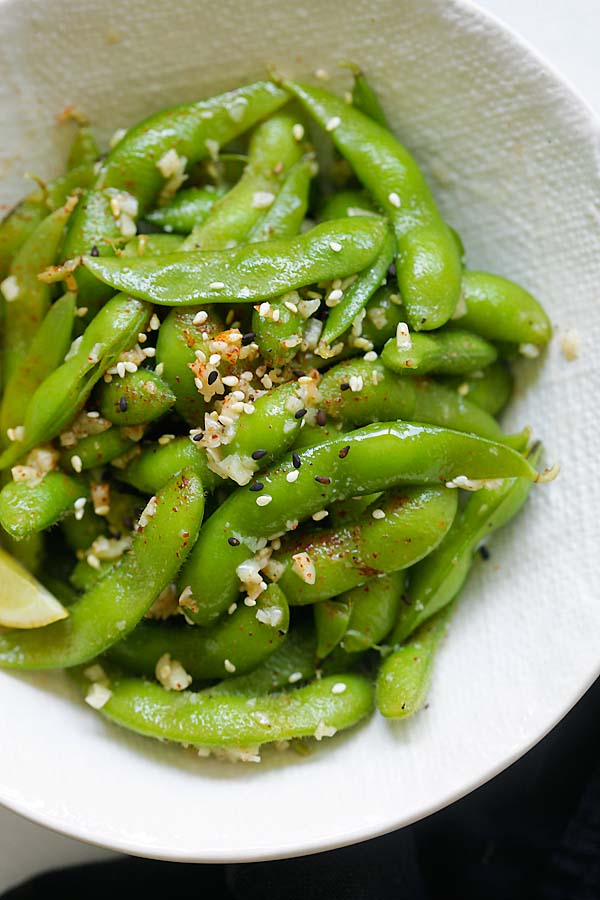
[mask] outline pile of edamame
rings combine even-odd
[[[69,668],[88,703],[112,721],[141,734],[193,746],[200,752],[259,762],[261,744],[301,748],[360,722],[376,705],[383,717],[410,717],[424,704],[436,651],[459,594],[484,541],[519,512],[533,483],[552,480],[557,469],[539,471],[541,448],[528,431],[507,435],[496,418],[512,396],[511,360],[517,355],[537,356],[552,336],[548,316],[530,293],[502,276],[466,268],[460,238],[442,216],[417,162],[391,132],[378,98],[360,70],[353,67],[354,89],[342,98],[321,87],[287,80],[257,82],[209,99],[159,112],[115,138],[107,155],[101,155],[87,127],[75,139],[65,175],[25,199],[0,225],[2,328],[0,439],[2,545],[61,611],[44,625],[0,630],[0,666],[20,670]],[[319,159],[312,142],[317,133],[325,151]]]

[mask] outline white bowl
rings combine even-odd
[[[543,361],[526,365],[508,424],[531,423],[546,442],[549,459],[563,464],[558,482],[536,489],[524,514],[494,540],[491,561],[477,565],[439,658],[428,708],[406,723],[390,724],[375,714],[367,724],[320,746],[308,759],[273,752],[261,766],[226,765],[128,734],[106,723],[80,701],[61,674],[24,675],[0,673],[0,801],[36,821],[84,840],[145,856],[207,862],[267,859],[328,849],[393,830],[442,807],[488,779],[532,746],[562,717],[599,673],[600,606],[594,571],[600,544],[600,485],[597,462],[599,404],[600,278],[597,131],[587,109],[565,84],[523,44],[492,19],[471,6],[445,0],[379,0],[378,4],[224,0],[217,6],[185,0],[173,5],[154,0],[106,3],[95,0],[5,0],[1,5],[0,107],[5,125],[0,149],[4,199],[11,202],[24,192],[23,170],[52,176],[64,158],[69,128],[56,125],[56,115],[69,103],[88,113],[102,138],[155,110],[261,77],[267,62],[295,75],[334,65],[343,56],[362,64],[379,91],[394,127],[425,166],[447,218],[464,237],[470,266],[491,269],[516,278],[541,297],[559,334]],[[559,351],[559,335],[570,327],[581,337],[581,359],[568,364]]]

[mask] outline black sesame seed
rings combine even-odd
[[[297,452],[293,452],[292,455],[292,460],[294,468],[299,469],[301,465],[301,460],[299,455]]]
[[[264,484],[260,482],[254,482],[254,483],[250,485],[249,490],[253,492],[259,492],[263,490],[264,486]]]
[[[263,458],[267,453],[267,449],[256,449],[251,455],[253,460],[259,460]]]
[[[318,426],[322,426],[326,425],[327,421],[327,413],[323,410],[319,410],[317,413],[316,419]]]
[[[321,484],[326,485],[330,484],[332,479],[326,476],[315,476],[315,481]]]
[[[491,555],[490,552],[486,546],[482,545],[479,549],[479,551],[481,558],[485,561],[489,560]]]
[[[128,408],[128,404],[127,400],[125,396],[121,396],[119,400],[119,406],[120,412],[124,413],[127,412]]]
[[[248,332],[242,336],[242,346],[246,346],[250,344],[255,340],[256,334],[253,332]]]
[[[202,440],[204,437],[204,433],[200,433],[193,435],[192,439],[194,442],[198,442]]]
[[[412,605],[412,601],[410,597],[405,593],[404,592],[401,596],[401,600],[405,605],[410,606]]]
[[[209,373],[207,380],[208,385],[211,385],[217,380],[218,376],[218,371],[214,370]]]
[[[350,449],[350,445],[346,445],[345,447],[341,448],[338,454],[339,458],[342,459],[346,458],[348,454]]]
[[[233,537],[229,537],[228,540],[229,545],[235,547],[235,546],[239,546],[240,542],[237,538]]]
[[[93,257],[97,257],[100,255],[99,252],[98,247],[94,245],[91,249],[90,254]]]
[[[388,268],[387,272],[388,276],[393,277],[396,275],[396,267],[395,263],[391,263],[388,267]]]
[[[345,382],[344,382],[340,384],[340,387],[341,391],[346,391],[350,389],[350,387],[349,383]]]
[[[295,419],[300,419],[304,417],[308,411],[304,408],[299,410],[295,413]]]

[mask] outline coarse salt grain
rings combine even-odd
[[[104,685],[97,683],[93,683],[90,687],[85,698],[85,702],[93,708],[97,710],[102,709],[110,699],[112,695],[112,691]]]
[[[276,628],[282,621],[283,615],[281,608],[277,607],[270,607],[265,609],[258,609],[256,613],[256,619],[262,623]]]

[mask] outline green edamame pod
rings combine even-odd
[[[89,128],[85,127],[80,127],[77,132],[70,148],[67,160],[67,168],[70,170],[83,166],[91,165],[100,157],[100,150]]]
[[[474,332],[491,341],[505,341],[517,344],[530,343],[537,345],[546,345],[550,339],[552,330],[548,316],[537,300],[523,288],[514,282],[500,276],[478,271],[465,271],[463,275],[462,292],[466,310],[459,309],[455,315],[456,324],[460,327]]]
[[[151,308],[146,304],[124,295],[117,295],[104,306],[88,326],[82,336],[75,341],[64,362],[41,383],[30,400],[24,412],[25,438],[21,441],[15,442],[0,455],[0,469],[11,465],[22,455],[40,443],[51,440],[71,421],[87,399],[96,383],[106,370],[112,366],[121,352],[129,348],[135,341],[138,333],[144,329],[150,317]]]
[[[351,72],[353,76],[352,102],[353,106],[383,127],[389,130],[390,128],[386,115],[375,91],[368,81],[361,68],[357,65],[347,61],[345,65]]]
[[[272,368],[283,367],[290,363],[298,351],[298,347],[302,340],[307,320],[301,313],[298,305],[301,301],[300,295],[294,290],[268,304],[268,313],[265,317],[260,314],[260,308],[254,310],[252,320],[252,330],[255,335],[255,341],[259,346],[261,355]]]
[[[338,645],[346,633],[350,619],[352,608],[351,592],[348,592],[345,597],[328,600],[315,604],[313,609],[315,629],[317,638],[316,654],[319,659],[325,659]]]
[[[398,620],[387,641],[392,645],[402,642],[421,624],[450,602],[460,591],[472,566],[476,550],[483,540],[514,517],[520,510],[528,496],[531,485],[529,481],[519,478],[505,480],[494,489],[481,489],[473,494],[466,505],[460,512],[446,538],[427,560],[422,561],[411,571],[406,594],[406,603],[401,608]],[[538,445],[530,455],[530,461],[535,464],[540,459],[541,449]]]
[[[61,452],[61,466],[71,470],[73,456],[79,457],[82,472],[97,466],[102,466],[123,455],[134,446],[135,442],[118,428],[113,426],[97,434],[93,434],[79,440],[74,447],[64,448]]]
[[[197,249],[212,250],[222,249],[231,241],[238,242],[246,239],[248,234],[261,218],[264,210],[272,204],[287,172],[301,157],[301,149],[293,134],[294,117],[283,110],[258,125],[251,136],[247,164],[241,177],[231,190],[215,204],[207,219],[194,229],[184,243],[183,248],[187,250]]]
[[[163,377],[176,397],[175,408],[188,424],[195,426],[202,422],[206,404],[195,384],[194,374],[189,365],[196,360],[195,351],[202,349],[204,342],[201,334],[206,333],[212,338],[224,330],[225,326],[215,309],[210,307],[205,310],[207,318],[201,323],[197,317],[202,310],[198,308],[171,310],[161,325],[158,334],[156,350],[156,359],[158,364],[163,366]]]
[[[120,206],[118,199],[115,207],[114,196],[123,193],[134,197],[135,203],[127,206],[142,217],[160,194],[165,197],[165,189],[173,175],[180,176],[182,167],[190,166],[209,155],[211,151],[228,142],[283,105],[288,99],[287,93],[267,82],[259,82],[200,102],[168,109],[150,117],[128,131],[124,138],[111,150],[95,180],[94,189],[88,192],[71,223],[64,248],[64,255],[69,258],[91,251],[94,246],[101,255],[111,255],[111,241],[123,239],[122,229],[128,232],[129,221],[113,214]],[[110,293],[83,270],[76,275],[81,292],[86,296],[86,304],[93,310]]]
[[[380,349],[389,339],[395,337],[399,323],[407,320],[406,312],[400,302],[399,295],[395,286],[385,285],[377,290],[366,305],[366,315],[362,322],[361,337],[371,342],[376,350]]]
[[[334,193],[329,196],[319,211],[319,221],[328,221],[348,216],[364,215],[369,214],[378,215],[372,201],[364,190],[355,190],[349,189]]]
[[[183,241],[181,236],[175,234],[159,233],[157,234],[141,234],[134,237],[125,245],[120,255],[125,258],[164,255],[181,250]]]
[[[209,629],[203,629],[181,623],[141,621],[126,639],[114,645],[109,652],[110,659],[137,675],[154,676],[157,662],[166,652],[178,661],[194,680],[225,678],[231,674],[244,675],[257,667],[281,645],[289,627],[289,609],[284,593],[273,583],[257,600],[256,606],[250,607],[241,604],[232,614],[225,617]]]
[[[299,232],[307,211],[310,185],[313,176],[314,162],[312,156],[305,156],[297,162],[289,169],[273,203],[248,233],[248,242],[255,242],[284,237],[291,237]]]
[[[352,589],[379,575],[397,571],[412,565],[435,548],[451,526],[457,507],[457,493],[443,487],[396,488],[377,501],[376,518],[370,508],[352,524],[315,533],[313,528],[302,529],[282,542],[281,550],[272,555],[273,560],[285,568],[277,580],[292,606],[324,601]],[[388,617],[392,626],[394,617]]]
[[[79,514],[78,519],[71,515],[64,518],[60,525],[60,531],[68,547],[75,552],[88,550],[96,539],[102,535],[108,535],[107,524],[105,517],[100,517],[94,513],[92,505],[88,502],[83,509],[83,514]]]
[[[513,386],[513,378],[507,366],[499,361],[481,370],[475,371],[466,376],[452,376],[443,379],[443,383],[457,392],[459,396],[467,398],[469,402],[474,403],[492,416],[498,415],[509,401]]]
[[[22,359],[16,366],[5,388],[0,403],[0,435],[5,435],[8,429],[16,426],[22,421],[23,411],[31,397],[42,382],[62,363],[71,343],[76,306],[75,294],[67,293],[57,300],[50,308],[34,335]]]
[[[493,363],[498,355],[495,347],[484,339],[467,331],[459,330],[451,330],[425,334],[415,333],[407,336],[401,347],[394,337],[386,343],[380,357],[386,367],[399,374],[413,373],[421,375],[433,372],[443,374],[466,374],[483,368]]]
[[[99,560],[97,565],[93,566],[89,564],[86,558],[78,561],[72,571],[69,580],[73,588],[82,593],[91,590],[114,565],[114,560]]]
[[[351,326],[356,316],[360,314],[373,294],[385,281],[388,268],[392,262],[396,251],[396,242],[393,233],[390,229],[386,235],[379,255],[373,264],[358,275],[354,282],[345,290],[343,298],[338,305],[332,308],[325,324],[321,338],[326,343],[332,343]]]
[[[16,368],[23,360],[34,336],[48,310],[50,303],[50,286],[38,279],[38,273],[55,262],[65,226],[75,204],[69,201],[43,220],[26,240],[13,260],[10,271],[11,289],[16,292],[13,300],[6,303],[3,328],[3,350],[2,359],[3,379],[8,383]],[[6,298],[6,286],[4,292]]]
[[[69,617],[61,622],[25,633],[13,631],[0,635],[0,666],[23,669],[63,668],[80,664],[94,658],[131,631],[166,585],[170,583],[195,540],[199,529],[204,507],[204,493],[200,479],[191,470],[185,470],[168,482],[156,498],[154,514],[148,517],[144,527],[138,525],[131,552],[127,554],[69,609]]]
[[[152,370],[138,368],[136,372],[128,373],[122,378],[114,375],[110,383],[102,382],[97,393],[98,408],[104,417],[115,424],[128,426],[147,424],[163,416],[175,403],[176,398],[166,382]]]
[[[168,691],[156,684],[135,678],[115,677],[110,680],[111,697],[101,710],[102,715],[122,726],[143,735],[211,748],[231,747],[235,748],[302,737],[321,736],[324,725],[339,731],[354,725],[371,712],[373,705],[373,689],[369,680],[359,675],[335,675],[288,693],[259,696],[251,706],[244,695],[215,694],[210,692]],[[331,689],[337,684],[344,685],[343,691]]]
[[[207,301],[214,303],[260,302],[319,281],[345,277],[362,270],[372,263],[380,252],[386,232],[386,224],[378,217],[356,217],[324,223],[297,237],[251,244],[218,251],[200,251],[180,252],[158,257],[145,257],[134,260],[104,257],[84,256],[81,261],[89,271],[106,284],[131,296],[149,300],[160,305],[175,306],[189,306]]]
[[[374,578],[341,596],[351,605],[351,614],[347,629],[341,641],[342,648],[349,653],[361,652],[378,645],[392,629],[396,620],[406,579],[404,572],[395,572]]]
[[[210,213],[214,205],[226,192],[224,187],[212,185],[205,185],[201,187],[193,187],[179,191],[166,205],[157,207],[146,214],[144,219],[159,227],[183,235],[189,234],[195,226],[203,223]]]
[[[189,617],[199,624],[209,625],[236,600],[240,586],[236,569],[253,552],[259,538],[291,529],[294,521],[302,521],[340,499],[387,489],[402,484],[439,484],[463,475],[470,479],[493,479],[519,476],[540,481],[553,477],[553,473],[539,475],[529,462],[509,447],[471,435],[427,425],[392,422],[372,425],[283,458],[277,465],[260,474],[261,492],[239,487],[208,519],[179,579],[180,591],[190,585],[192,599],[196,601],[198,612],[189,611]],[[293,471],[299,471],[292,482],[286,477]]]
[[[441,217],[424,177],[411,155],[386,129],[337,97],[323,89],[293,82],[284,82],[284,86],[296,97],[321,126],[329,132],[336,147],[348,161],[358,177],[392,221],[396,235],[398,256],[396,264],[398,283],[410,324],[414,330],[430,330],[442,326],[454,313],[460,296],[462,269],[459,253],[449,229]]]
[[[73,511],[73,503],[80,497],[88,497],[88,490],[83,482],[57,471],[50,471],[40,480],[9,482],[0,490],[0,523],[7,533],[14,538],[19,539],[26,537],[35,532],[40,532],[54,524],[70,511]]]
[[[417,712],[424,704],[431,679],[435,654],[440,641],[445,634],[451,610],[449,605],[417,630],[410,640],[387,656],[382,663],[377,676],[376,689],[376,698],[379,711],[387,718],[405,718]]]
[[[141,452],[124,468],[115,468],[114,473],[115,477],[142,492],[148,494],[156,494],[172,476],[185,468],[190,468],[197,473],[203,483],[205,491],[212,491],[221,480],[219,476],[212,472],[208,466],[206,452],[187,437],[179,437],[163,445],[142,445]]]

